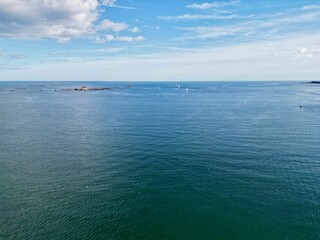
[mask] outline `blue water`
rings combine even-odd
[[[192,83],[131,83],[133,87],[128,87],[128,83],[67,83],[5,82],[0,84],[0,239],[225,239],[320,239],[320,86],[296,82],[242,82]],[[80,92],[60,90],[83,85],[94,87],[112,87],[112,91]]]

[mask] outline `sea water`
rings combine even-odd
[[[320,239],[320,86],[297,82],[225,82],[203,83],[190,82],[168,83],[115,83],[91,82],[87,83],[47,82],[2,82],[0,86],[0,239],[175,239],[179,240],[196,239]],[[112,87],[111,91],[65,91],[85,85],[91,87]]]

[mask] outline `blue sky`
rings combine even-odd
[[[259,1],[247,0],[214,1],[186,0],[63,0],[0,0],[0,80],[58,80],[133,81],[179,81],[198,80],[202,81],[219,80],[320,80],[320,2],[313,0],[285,0],[279,1],[263,0]]]

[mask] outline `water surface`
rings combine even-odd
[[[0,239],[225,239],[320,239],[320,86],[293,82],[251,82],[245,83],[229,82],[207,83],[132,83],[132,88],[126,83],[86,83],[91,87],[112,87],[111,91],[84,92],[60,91],[65,88],[80,87],[85,83],[42,83],[28,82],[12,83],[6,82],[0,85]]]

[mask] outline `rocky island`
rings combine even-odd
[[[110,90],[112,89],[107,87],[99,88],[89,88],[85,86],[83,86],[79,88],[63,89],[66,91],[101,91]]]

